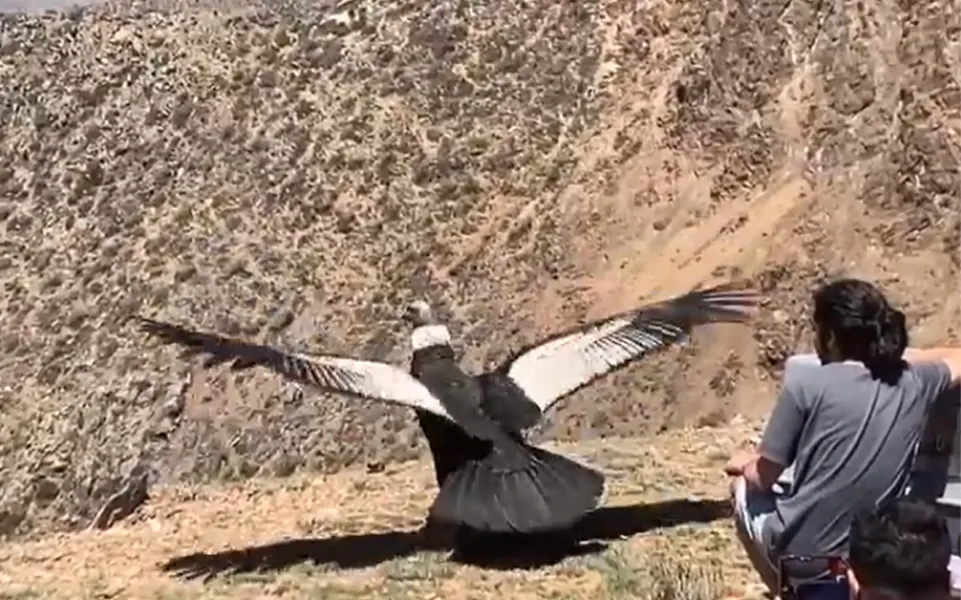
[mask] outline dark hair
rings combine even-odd
[[[814,294],[814,319],[820,337],[832,332],[837,347],[844,359],[860,360],[869,368],[874,376],[893,383],[897,381],[906,366],[901,356],[909,343],[905,315],[890,305],[882,292],[869,282],[849,278],[837,280],[822,286]]]
[[[902,597],[916,597],[925,593],[942,592],[950,590],[950,573],[951,541],[945,520],[938,515],[934,506],[926,502],[904,498],[900,498],[876,510],[860,514],[855,519],[850,530],[849,564],[861,587]]]

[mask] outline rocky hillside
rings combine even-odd
[[[917,344],[958,340],[959,49],[957,3],[938,1],[852,3],[628,2],[437,2],[347,0],[336,5],[138,2],[58,15],[0,15],[0,471],[0,535],[84,525],[132,472],[165,482],[272,475],[410,458],[424,448],[407,412],[311,394],[298,396],[270,374],[207,372],[136,332],[126,319],[143,314],[277,343],[405,363],[408,357],[397,310],[416,294],[442,306],[470,366],[481,367],[556,327],[727,278],[742,278],[760,285],[770,299],[754,327],[705,330],[690,348],[666,352],[574,395],[540,434],[566,439],[641,432],[767,409],[784,356],[807,343],[806,303],[812,283],[841,272],[869,277],[885,285],[911,316]]]

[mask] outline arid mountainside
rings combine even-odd
[[[792,0],[777,2],[602,2],[348,0],[335,6],[137,3],[57,15],[0,16],[0,535],[84,526],[132,472],[169,483],[278,474],[412,458],[425,448],[408,412],[306,392],[301,398],[272,374],[206,371],[134,330],[127,317],[142,314],[296,347],[406,363],[408,338],[397,317],[403,303],[420,294],[442,307],[470,368],[495,364],[512,348],[564,325],[732,277],[752,281],[770,297],[754,326],[705,329],[688,348],[667,351],[579,392],[563,404],[539,437],[574,440],[608,434],[629,436],[686,423],[711,423],[737,412],[757,416],[770,407],[782,359],[806,344],[809,288],[827,276],[854,274],[880,281],[908,311],[918,345],[958,340],[959,122],[958,3],[938,1],[839,3]]]

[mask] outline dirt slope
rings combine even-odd
[[[401,303],[420,293],[442,306],[471,368],[493,363],[514,346],[566,324],[733,276],[750,279],[771,297],[754,328],[719,328],[699,334],[694,347],[664,353],[574,395],[544,429],[543,436],[577,440],[605,434],[633,435],[685,423],[716,421],[735,412],[760,415],[769,405],[783,357],[807,343],[805,304],[812,284],[833,274],[852,273],[882,282],[909,313],[919,345],[958,339],[959,116],[958,3],[936,1],[852,3],[621,2],[350,2],[256,6],[142,3],[58,16],[0,16],[0,99],[0,464],[0,535],[83,526],[132,471],[166,482],[248,478],[412,458],[424,449],[407,412],[311,395],[299,398],[271,375],[207,373],[133,331],[125,318],[140,313],[287,344],[404,363],[406,338],[395,318]]]

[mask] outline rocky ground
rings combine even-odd
[[[408,356],[397,310],[414,295],[425,295],[442,307],[471,368],[486,366],[551,329],[732,277],[759,285],[769,299],[755,325],[703,331],[691,347],[666,352],[577,393],[563,404],[539,436],[587,442],[602,435],[635,436],[679,425],[719,423],[736,412],[758,417],[770,406],[782,360],[808,343],[806,304],[812,284],[841,273],[868,277],[884,285],[910,315],[915,344],[958,341],[960,67],[958,4],[941,1],[842,3],[794,0],[756,3],[650,1],[429,3],[406,0],[248,5],[227,2],[139,2],[52,15],[0,15],[0,472],[0,535],[19,536],[87,526],[110,496],[134,479],[176,485],[381,466],[415,457],[425,449],[407,412],[310,394],[300,398],[270,374],[207,372],[136,332],[126,319],[142,314],[288,345],[405,363]]]
[[[379,598],[387,600],[518,598],[524,600],[762,600],[762,588],[735,542],[721,468],[731,450],[754,431],[746,422],[720,429],[674,430],[658,436],[582,443],[560,450],[602,467],[611,475],[609,504],[569,532],[564,543],[512,542],[468,555],[414,550],[414,533],[435,491],[430,462],[395,463],[376,476],[354,467],[329,476],[298,474],[282,479],[252,479],[236,483],[162,487],[138,515],[104,532],[61,533],[0,546],[0,598],[11,600],[77,598],[167,600],[261,600],[267,598],[302,598],[332,600]]]

